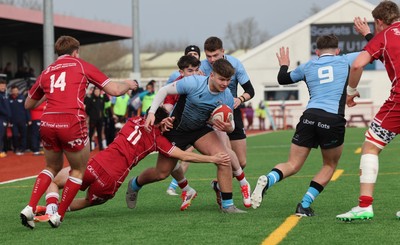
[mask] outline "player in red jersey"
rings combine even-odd
[[[29,203],[20,213],[22,224],[32,229],[34,228],[34,213],[38,202],[55,176],[63,168],[63,153],[65,154],[71,167],[70,176],[66,182],[58,212],[51,217],[49,222],[54,228],[59,226],[64,217],[65,212],[81,186],[83,176],[89,156],[89,149],[85,111],[83,103],[87,85],[91,83],[100,88],[110,95],[116,96],[124,94],[130,89],[137,89],[138,84],[130,80],[122,82],[112,81],[94,66],[79,58],[79,41],[69,36],[62,36],[55,42],[55,50],[58,55],[58,59],[43,71],[30,90],[25,105],[25,109],[32,109],[39,105],[42,101],[47,100],[46,108],[41,119],[40,131],[46,160],[46,167],[38,176],[34,185]]]
[[[207,162],[225,165],[229,165],[230,159],[227,154],[220,153],[213,156],[204,155],[183,151],[171,144],[160,132],[166,129],[162,127],[162,119],[166,118],[169,114],[163,108],[159,108],[156,112],[156,120],[155,125],[150,132],[146,131],[144,127],[145,119],[141,117],[134,117],[130,118],[120,131],[114,141],[104,150],[100,152],[89,160],[83,179],[82,185],[80,189],[83,191],[87,190],[86,197],[74,199],[69,207],[71,211],[82,209],[90,206],[102,204],[108,200],[113,198],[132,168],[136,166],[138,162],[152,152],[157,151],[167,157],[172,157],[187,161],[200,162]],[[48,221],[50,215],[57,210],[58,194],[58,189],[63,187],[68,177],[69,166],[61,170],[57,175],[47,191],[46,200],[46,215],[35,217],[35,221],[42,222]],[[182,173],[181,174],[185,184],[181,186],[185,191],[191,189]]]
[[[400,13],[398,5],[391,1],[382,1],[372,12],[375,24],[375,31],[376,35],[371,39],[353,63],[350,71],[349,82],[347,89],[347,105],[350,107],[357,105],[353,98],[361,96],[356,88],[360,80],[364,67],[373,60],[381,59],[385,66],[388,75],[392,83],[392,86],[389,97],[383,104],[371,123],[370,127],[365,134],[365,140],[362,149],[362,153],[360,161],[360,190],[359,205],[353,208],[349,212],[335,216],[340,220],[348,221],[364,219],[372,219],[374,216],[372,205],[373,201],[373,193],[378,173],[379,165],[379,160],[378,156],[385,146],[393,140],[396,135],[400,133],[400,86],[399,82],[400,72]],[[398,212],[396,217],[400,218],[400,212]]]

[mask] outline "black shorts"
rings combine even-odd
[[[205,126],[198,130],[188,132],[179,130],[171,129],[171,131],[167,131],[163,134],[172,144],[176,146],[182,150],[186,150],[189,147],[193,145],[200,138],[210,132],[214,131],[212,127]]]
[[[292,143],[301,146],[311,148],[318,148],[319,145],[323,149],[329,149],[337,147],[343,144],[344,140],[346,120],[343,116],[326,112],[326,111],[318,109],[307,109],[301,117],[299,122],[296,127],[296,131],[292,139]]]
[[[235,108],[237,109],[234,109],[234,117],[235,127],[234,131],[228,134],[229,139],[232,140],[236,140],[245,139],[246,137],[244,126],[242,118],[242,114],[240,109],[239,108]]]

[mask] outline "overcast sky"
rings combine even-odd
[[[224,39],[225,29],[228,23],[236,23],[252,16],[259,25],[260,30],[265,31],[272,36],[280,33],[310,16],[312,5],[322,9],[338,1],[336,0],[200,0],[196,1],[186,0],[139,0],[140,38],[140,43],[151,41],[180,41],[192,43],[201,46],[206,38],[210,36],[218,36]],[[132,25],[132,0],[53,0],[54,12],[61,14],[103,21],[130,26]],[[374,5],[378,4],[381,0],[367,0]],[[399,4],[400,0],[395,1]]]

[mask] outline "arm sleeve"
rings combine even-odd
[[[288,66],[286,65],[282,65],[280,68],[277,78],[279,84],[282,85],[292,84],[293,82],[293,81],[290,76],[290,72],[288,72]]]
[[[154,113],[155,113],[158,108],[168,94],[178,94],[177,88],[176,85],[177,82],[174,82],[163,87],[157,92],[156,96],[155,96],[150,109],[149,112]]]
[[[373,34],[372,33],[368,33],[364,38],[369,42],[373,37]]]
[[[255,91],[254,93],[254,89],[250,81],[250,80],[248,81],[242,85],[242,87],[245,93],[248,93],[250,95],[250,99],[254,97]]]

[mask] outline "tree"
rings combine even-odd
[[[152,52],[159,53],[171,51],[182,51],[183,54],[183,49],[190,44],[188,41],[184,41],[180,40],[176,41],[170,41],[164,40],[162,41],[157,40],[153,41],[147,42],[145,44],[141,45],[141,52]]]
[[[113,42],[108,42],[81,46],[80,51],[80,57],[88,62],[93,64],[97,66],[101,70],[105,68],[108,64],[114,61],[123,56],[132,52],[132,49],[126,45],[123,41],[111,41]]]
[[[225,30],[225,38],[233,44],[233,49],[237,50],[238,49],[242,49],[247,50],[252,48],[268,40],[269,36],[267,32],[259,29],[258,24],[253,17],[243,19],[245,20],[235,23],[229,22]]]

